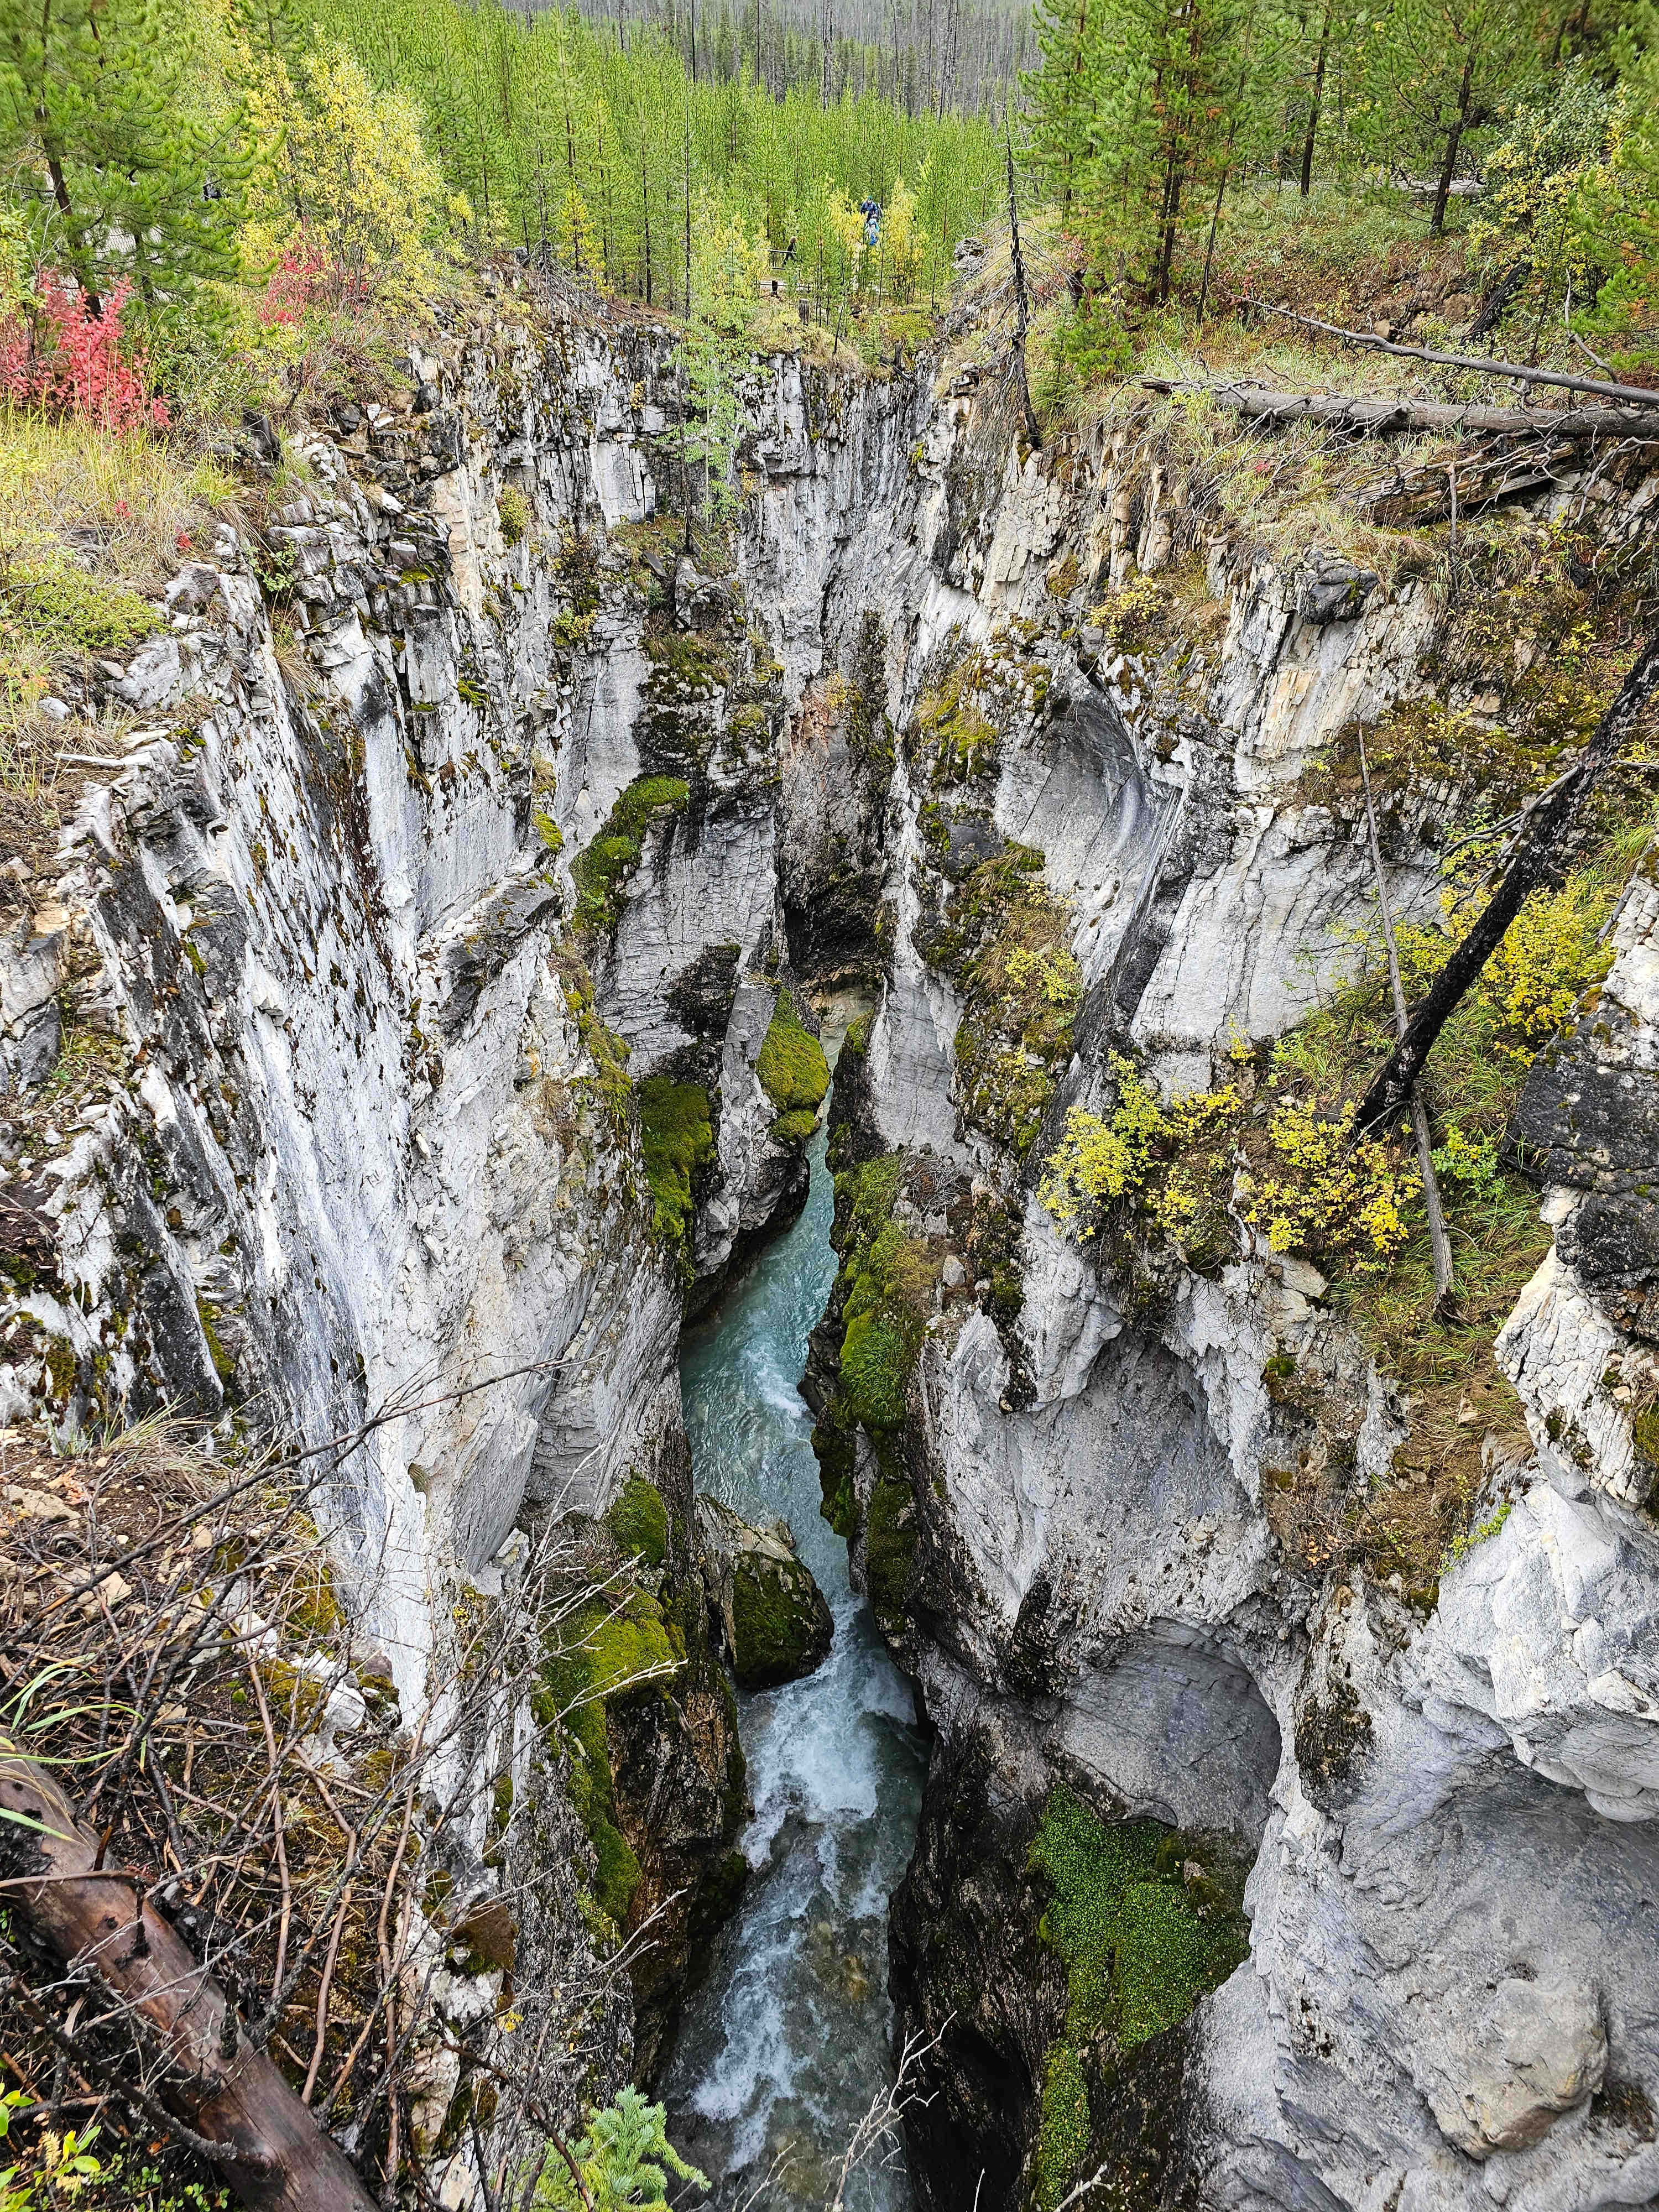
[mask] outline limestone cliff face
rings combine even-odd
[[[1093,2045],[1073,2176],[1103,2166],[1125,2202],[1252,2206],[1577,2206],[1644,2201],[1659,2182],[1651,1916],[1659,1553],[1640,1414],[1651,1388],[1651,1220],[1641,1180],[1654,1097],[1653,900],[1639,884],[1613,931],[1617,957],[1592,1021],[1534,1069],[1516,1133],[1542,1167],[1556,1245],[1497,1339],[1531,1438],[1488,1437],[1474,1542],[1425,1593],[1313,1541],[1295,1522],[1293,1468],[1316,1463],[1348,1499],[1386,1491],[1410,1411],[1310,1267],[1254,1239],[1148,1285],[1059,1230],[1031,1188],[1070,1105],[1110,1109],[1110,1052],[1132,1052],[1170,1096],[1226,1080],[1228,1051],[1283,1035],[1342,975],[1375,901],[1363,836],[1307,773],[1320,749],[1425,692],[1445,615],[1425,582],[1392,586],[1317,551],[1287,566],[1215,538],[1139,653],[1088,626],[1101,586],[1170,567],[1166,487],[1110,447],[1021,456],[972,386],[945,396],[920,454],[909,524],[915,560],[888,620],[889,718],[902,732],[886,823],[883,997],[840,1105],[843,1162],[898,1148],[896,1182],[864,1174],[837,1222],[844,1271],[813,1371],[826,1494],[939,1733],[917,1856],[891,1924],[901,2028],[939,2033],[912,2148],[924,2203],[1055,2202],[1045,2092],[1068,2019],[1066,1992],[1033,1936],[1047,1892],[1029,1870],[1042,1808],[1061,1783],[1099,1808],[1225,1839],[1248,1866],[1249,1958],[1179,2026],[1132,2046]],[[1075,959],[1076,1018],[1050,1045],[1032,1000],[1006,1035],[986,983],[988,897],[1018,913],[1029,960]],[[893,1323],[902,1402],[884,1405],[876,1330],[900,1301],[880,1229],[901,1236],[930,1314],[907,1367]],[[1434,817],[1419,808],[1394,825],[1391,891],[1407,914],[1432,890]],[[1640,529],[1649,485],[1571,504],[1613,547]]]
[[[319,1500],[344,1583],[413,1718],[446,1695],[456,1604],[518,1608],[527,1637],[545,1637],[544,1542],[556,1529],[555,1578],[622,1572],[604,1523],[631,1474],[651,1487],[676,1534],[630,1602],[676,1670],[667,1690],[598,1683],[605,1780],[584,1794],[593,1862],[563,1801],[588,1742],[528,1705],[467,1753],[517,1808],[510,1836],[474,1836],[471,1875],[520,1896],[516,1977],[532,2005],[575,2002],[608,1905],[624,1935],[653,1914],[653,1942],[635,1966],[636,2069],[654,2068],[689,1966],[736,1893],[730,1846],[744,1814],[743,1761],[699,1560],[675,1361],[688,1285],[706,1285],[805,1190],[803,1144],[756,1073],[789,965],[782,912],[781,752],[788,710],[821,665],[816,576],[880,472],[861,444],[884,405],[843,389],[814,426],[801,379],[787,363],[757,378],[757,459],[773,473],[716,575],[693,569],[659,509],[675,465],[663,429],[677,386],[666,333],[574,325],[507,303],[412,362],[420,401],[297,435],[259,529],[230,527],[173,580],[159,625],[114,686],[137,718],[108,777],[94,777],[0,961],[9,1109],[0,1407],[9,1422],[118,1423],[163,1407],[214,1424],[228,1445],[274,1437],[337,1460]],[[650,1084],[689,1085],[709,1121],[680,1230],[658,1203]],[[626,1984],[611,1977],[600,2022],[554,2020],[550,2048],[580,2042],[599,2070],[572,2093],[610,2094],[629,2062]],[[456,2081],[441,2057],[429,2100],[441,2121]]]

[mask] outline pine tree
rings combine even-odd
[[[1027,161],[1041,185],[1058,197],[1062,215],[1067,217],[1095,150],[1095,132],[1100,110],[1102,51],[1100,31],[1101,0],[1036,0],[1036,36],[1042,63],[1020,78],[1026,97]]]
[[[1535,80],[1538,66],[1532,21],[1523,0],[1393,0],[1365,53],[1367,134],[1376,154],[1399,169],[1426,160],[1433,164],[1435,188],[1429,227],[1431,236],[1443,232],[1452,182],[1474,133],[1492,120],[1504,101],[1513,98]]]
[[[182,305],[203,279],[228,277],[237,270],[235,230],[249,167],[242,112],[234,104],[212,113],[190,95],[196,36],[181,0],[55,0],[52,7],[0,9],[0,155],[26,211],[36,262],[73,276],[94,307],[125,276],[153,314]]]

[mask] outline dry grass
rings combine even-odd
[[[213,519],[236,496],[237,484],[219,462],[139,431],[116,437],[95,428],[9,410],[0,416],[0,545],[12,557],[61,547],[94,563],[97,572],[141,594],[158,591],[179,564],[181,538],[191,547],[211,543]]]

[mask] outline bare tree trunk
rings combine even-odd
[[[1443,1311],[1450,1299],[1454,1284],[1453,1259],[1432,1158],[1432,1145],[1426,1109],[1419,1090],[1414,1090],[1410,1106],[1423,1185],[1434,1273],[1436,1310]],[[1359,737],[1359,755],[1370,845],[1395,1014],[1397,1035],[1404,1036],[1408,1018],[1384,873],[1363,734]]]
[[[1632,732],[1639,714],[1659,685],[1659,633],[1644,647],[1576,765],[1541,797],[1520,830],[1508,866],[1488,903],[1446,962],[1360,1103],[1355,1127],[1365,1132],[1389,1123],[1405,1107],[1438,1034],[1503,939],[1528,896],[1551,882],[1565,863],[1571,830],[1607,768]]]
[[[1018,223],[1011,131],[1005,109],[1006,179],[1011,233],[1011,247],[1017,307],[1015,350],[1024,426],[1031,445],[1039,449],[1043,442],[1030,398],[1026,364],[1026,338],[1029,324],[1029,299]]]
[[[1659,439],[1659,410],[1644,416],[1626,413],[1610,406],[1553,410],[1540,407],[1510,409],[1453,403],[1346,397],[1339,394],[1287,392],[1276,387],[1206,385],[1169,377],[1141,376],[1135,380],[1146,389],[1163,392],[1205,391],[1216,406],[1262,422],[1285,422],[1304,418],[1356,428],[1373,434],[1437,432],[1507,435],[1539,432],[1569,439],[1611,434]],[[1460,507],[1467,512],[1471,501],[1462,497]]]
[[[182,2121],[241,2200],[258,2212],[376,2212],[374,2200],[350,2164],[263,2051],[250,2043],[224,1990],[145,1896],[145,1884],[125,1870],[100,1868],[99,1842],[79,1825],[73,1806],[56,1781],[0,1735],[0,1868],[8,1908],[35,1939],[66,1964],[95,1972],[157,2065],[156,2095]]]
[[[1310,196],[1316,134],[1327,65],[1334,0],[1327,0],[1318,48],[1307,129],[1303,149],[1300,175],[1300,196],[1304,199]]]
[[[1469,109],[1475,51],[1472,46],[1467,58],[1460,88],[1457,113],[1449,136],[1430,226],[1430,236],[1440,236],[1443,230],[1444,218],[1455,165],[1456,155],[1466,125]]]

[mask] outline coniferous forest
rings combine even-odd
[[[15,400],[47,393],[70,324],[125,362],[170,419],[213,409],[307,351],[299,331],[369,307],[394,317],[491,255],[512,252],[603,293],[682,315],[702,258],[709,285],[757,305],[741,318],[763,343],[844,318],[914,344],[947,293],[957,242],[1021,209],[1030,222],[1035,307],[1054,302],[1031,348],[1038,392],[1084,389],[1129,367],[1146,337],[1204,322],[1273,269],[1318,262],[1334,276],[1417,238],[1454,240],[1478,336],[1527,323],[1526,345],[1597,350],[1634,369],[1654,345],[1659,15],[1597,0],[1036,0],[1034,15],[940,0],[842,8],[659,0],[518,12],[489,0],[59,0],[46,9],[5,0],[0,74],[8,388]],[[760,316],[774,280],[793,319]],[[860,204],[884,210],[869,237]]]

